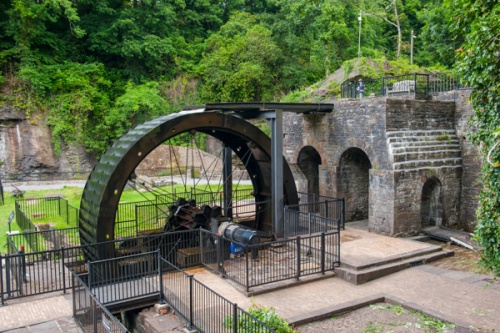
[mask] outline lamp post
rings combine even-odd
[[[362,14],[361,9],[358,17],[359,25],[358,46],[358,59],[360,58],[361,54],[360,49],[361,33],[362,18]]]
[[[413,39],[417,37],[418,36],[414,35],[414,30],[411,30],[411,45],[410,50],[411,48],[410,64],[411,66],[413,63]]]

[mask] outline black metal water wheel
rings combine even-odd
[[[255,195],[255,201],[266,207],[256,207],[256,226],[259,230],[272,233],[273,229],[272,221],[271,184],[271,139],[256,127],[246,121],[234,116],[211,112],[183,112],[157,118],[136,127],[123,136],[107,149],[94,168],[89,177],[83,192],[80,208],[80,237],[82,245],[97,243],[114,240],[115,217],[122,192],[129,178],[141,161],[154,149],[169,139],[186,132],[195,131],[201,132],[219,139],[240,158],[250,155],[250,159],[245,164],[252,181]],[[291,171],[285,160],[283,174],[284,204],[294,204],[298,203],[297,192]],[[96,250],[86,251],[89,260],[96,260],[114,257],[114,245],[111,243]]]

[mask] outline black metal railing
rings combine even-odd
[[[285,207],[285,216],[289,211],[295,210],[304,213],[310,213],[317,216],[340,221],[341,228],[345,229],[345,198],[336,198],[314,194],[299,192],[299,204],[295,205],[289,205]],[[295,230],[295,220],[288,221],[285,217],[285,219],[288,223],[286,233]],[[326,231],[331,229],[327,229]]]
[[[162,272],[167,272],[162,274],[161,287],[165,301],[182,317],[186,320],[190,329],[195,329],[201,332],[212,333],[233,333],[242,332],[271,333],[275,331],[244,310],[240,308],[234,303],[226,299],[197,280],[169,262],[162,259],[161,264]]]
[[[185,268],[203,264],[208,268],[227,275],[248,289],[259,285],[291,278],[299,278],[305,274],[323,272],[322,267],[328,270],[339,262],[339,246],[338,231],[343,222],[343,200],[338,199],[301,194],[301,204],[285,208],[286,234],[288,238],[302,236],[298,239],[286,239],[274,244],[266,243],[250,246],[243,246],[200,229],[163,233],[146,233],[142,236],[123,239],[77,247],[79,236],[78,227],[25,233],[9,233],[7,242],[11,258],[9,263],[11,274],[2,291],[2,302],[4,297],[17,298],[45,292],[64,290],[69,284],[64,273],[64,266],[71,270],[83,272],[88,269],[84,254],[95,254],[94,258],[103,258],[100,254],[113,252],[116,257],[124,257],[159,250],[162,257],[178,266]],[[271,274],[261,277],[252,275],[260,269],[269,270],[263,266],[259,268],[252,258],[260,257],[269,259],[259,261],[264,265],[282,260],[278,248],[286,252],[292,257],[300,256],[315,263],[315,270],[305,269],[303,263],[289,263],[295,272],[271,268]],[[154,218],[165,218],[164,208],[167,204],[136,206],[134,215],[143,217],[145,221],[150,221]],[[22,220],[32,224],[16,204],[17,216],[25,217]],[[242,254],[231,256],[233,248],[242,246]],[[137,236],[140,222],[136,220],[131,227]],[[250,192],[241,196],[239,202],[250,198]],[[16,274],[20,269],[13,267],[21,267],[26,270],[27,274]],[[16,276],[27,277],[21,286]],[[321,233],[324,233],[325,244],[322,248]],[[307,246],[310,250],[306,256],[302,254]],[[242,258],[248,258],[244,266]],[[49,212],[57,209],[46,208]],[[236,266],[237,270],[228,270]],[[156,222],[155,227],[162,223]],[[20,265],[23,260],[26,265]]]
[[[21,208],[17,201],[15,203],[15,214],[16,222],[19,227],[22,231],[36,231],[36,227],[24,212]]]
[[[152,296],[156,296],[157,301],[161,300],[159,287],[158,259],[159,255],[159,251],[155,251],[145,253],[129,255],[124,257],[114,258],[96,261],[90,261],[87,263],[88,271],[88,278],[87,285],[92,293],[102,304],[107,305],[124,301]]]
[[[39,252],[47,250],[54,250],[62,248],[74,247],[80,245],[79,231],[79,227],[69,227],[71,228],[57,229],[52,229],[43,231],[39,231],[18,233],[8,233],[7,236],[8,244],[12,244],[12,247],[18,251],[23,246],[25,250],[25,253]]]
[[[78,226],[78,221],[79,209],[69,205],[67,200],[58,196],[53,197],[17,199],[15,202],[16,208],[19,208],[29,220],[41,220],[51,218],[60,217],[69,225]],[[16,213],[16,221],[20,227],[18,217]]]
[[[338,230],[342,227],[344,227],[343,222],[341,218],[332,218],[322,216],[324,215],[329,215],[327,213],[321,214],[320,208],[322,207],[328,212],[328,202],[321,204],[309,204],[289,206],[285,206],[284,211],[284,218],[287,223],[284,232],[284,238],[290,238],[305,235],[309,235],[324,232],[324,233]],[[311,212],[304,209],[312,205],[317,205],[318,214],[311,213]]]
[[[395,96],[404,95],[427,94],[436,94],[442,92],[450,91],[465,88],[459,84],[458,78],[455,75],[448,73],[424,74],[415,73],[395,76],[387,76],[376,79],[367,78],[363,80],[365,86],[364,91],[364,96],[366,97],[371,95],[376,96]],[[359,98],[359,91],[357,90],[359,83],[355,78],[344,81],[341,85],[341,98]]]
[[[290,279],[300,280],[303,276],[331,271],[340,264],[340,233],[337,224],[337,230],[326,233],[323,232],[317,235],[313,235],[252,245],[247,245],[235,242],[206,230],[201,230],[201,257],[202,263],[205,267],[234,281],[244,287],[247,292],[252,288],[259,286]]]
[[[71,274],[72,284],[71,282],[73,305],[73,316],[84,332],[92,333],[107,332],[119,333],[122,332],[126,333],[129,332],[111,313],[93,293],[90,289],[78,275],[77,273],[73,272]]]
[[[3,305],[6,298],[16,298],[42,294],[57,291],[65,291],[69,286],[66,274],[68,271],[65,265],[65,251],[58,250],[54,250],[31,253],[25,253],[21,250],[16,254],[11,254],[0,259],[5,263],[6,269],[5,281],[1,291],[2,301]]]

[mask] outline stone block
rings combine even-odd
[[[167,304],[160,304],[158,303],[154,305],[155,313],[165,315],[163,314],[168,314],[168,313],[170,310],[170,306]]]

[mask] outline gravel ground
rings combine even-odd
[[[441,332],[454,332],[453,324],[443,323],[419,313],[408,311],[397,305],[391,305],[384,303],[379,303],[371,306],[362,308],[346,314],[315,322],[297,328],[297,333],[313,333],[324,332],[347,333],[382,332],[403,333],[424,332],[422,333]]]

